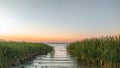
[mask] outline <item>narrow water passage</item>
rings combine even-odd
[[[76,61],[72,58],[68,57],[70,56],[68,55],[67,54],[66,48],[67,44],[49,44],[49,45],[54,47],[55,51],[53,56],[49,55],[51,54],[39,56],[34,59],[32,60],[34,61],[29,61],[30,64],[28,64],[28,63],[20,67],[21,68],[77,68],[77,66]]]
[[[51,62],[51,68],[77,68],[77,64],[76,64],[76,61],[73,58],[70,58],[70,56],[69,55],[67,55],[66,46],[67,46],[67,44],[49,44],[54,47],[55,51],[53,58],[51,58],[52,59],[52,62]],[[49,57],[49,56],[48,57]],[[49,59],[50,59],[50,58]]]

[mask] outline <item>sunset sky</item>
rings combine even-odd
[[[120,0],[0,0],[0,39],[6,40],[21,41],[43,42],[69,42],[83,39],[88,38],[102,36],[111,35],[120,34]]]

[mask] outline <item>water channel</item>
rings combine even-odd
[[[18,68],[94,68],[96,67],[82,66],[77,64],[76,60],[68,55],[66,49],[67,44],[49,44],[49,45],[54,47],[55,51],[53,56],[51,56],[51,54],[44,55],[38,56],[34,59],[32,61],[28,61],[28,62],[24,64],[19,66],[20,67],[15,67]]]

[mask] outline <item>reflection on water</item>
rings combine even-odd
[[[46,55],[38,56],[34,59],[33,60],[28,62],[26,64],[19,66],[21,67],[15,67],[18,68],[94,68],[92,67],[82,66],[78,66],[76,61],[74,61],[76,60],[72,58],[68,55],[67,54],[66,48],[67,44],[48,44],[52,46],[53,46],[55,50],[54,55],[54,56],[49,55],[51,54]]]

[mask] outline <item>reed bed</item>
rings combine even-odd
[[[47,54],[47,53],[52,51],[54,49],[52,47],[42,43],[38,43],[24,42],[11,42],[1,41],[0,44],[0,68],[10,68],[11,66],[15,66],[25,62],[25,61],[30,60],[34,58],[36,57],[34,56],[41,55]]]
[[[108,36],[104,37],[104,36],[99,38],[95,38],[87,39],[84,40],[71,43],[67,48],[68,53],[72,56],[76,58],[78,61],[79,62],[81,62],[88,65],[94,65],[98,66],[102,68],[120,68],[120,35],[116,35],[118,36]]]

